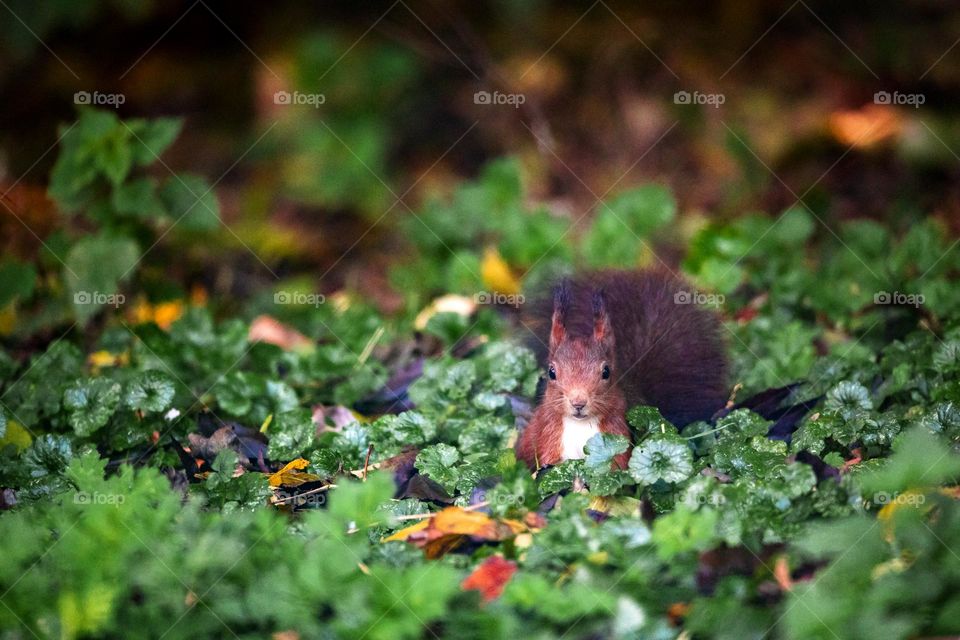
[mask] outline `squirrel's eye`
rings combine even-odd
[[[556,373],[555,366],[551,365],[548,370],[548,375],[551,380],[556,380]]]
[[[607,380],[605,379],[609,379],[610,375],[610,369],[608,365],[604,364],[602,370],[602,379]]]

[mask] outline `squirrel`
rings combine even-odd
[[[691,289],[675,276],[659,271],[603,271],[563,281],[554,289],[552,312],[547,301],[534,311],[532,329],[540,340],[539,358],[547,373],[546,386],[540,403],[516,444],[517,457],[534,470],[566,460],[584,458],[584,444],[598,432],[632,437],[625,418],[627,408],[642,404],[656,406],[664,417],[679,428],[698,420],[706,420],[724,407],[728,396],[727,361],[719,317],[693,303]],[[625,469],[630,455],[630,449],[614,458],[613,467]]]

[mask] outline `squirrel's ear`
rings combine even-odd
[[[602,290],[599,290],[594,293],[592,302],[593,306],[594,338],[598,341],[606,345],[612,345],[613,337],[613,333]]]
[[[551,328],[549,349],[552,353],[563,340],[565,335],[565,326],[566,314],[569,307],[569,302],[570,294],[568,282],[563,282],[554,290],[554,303]]]

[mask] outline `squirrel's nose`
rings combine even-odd
[[[587,403],[584,401],[576,400],[578,401],[571,401],[571,405],[576,412],[581,412],[585,407]]]

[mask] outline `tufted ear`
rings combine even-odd
[[[614,337],[609,316],[606,309],[604,295],[602,290],[594,292],[592,301],[593,309],[594,338],[608,349],[612,349],[613,345]]]
[[[565,325],[566,317],[570,304],[570,292],[569,283],[565,281],[556,287],[554,294],[554,303],[550,336],[549,350],[552,354],[564,339],[565,335]]]

